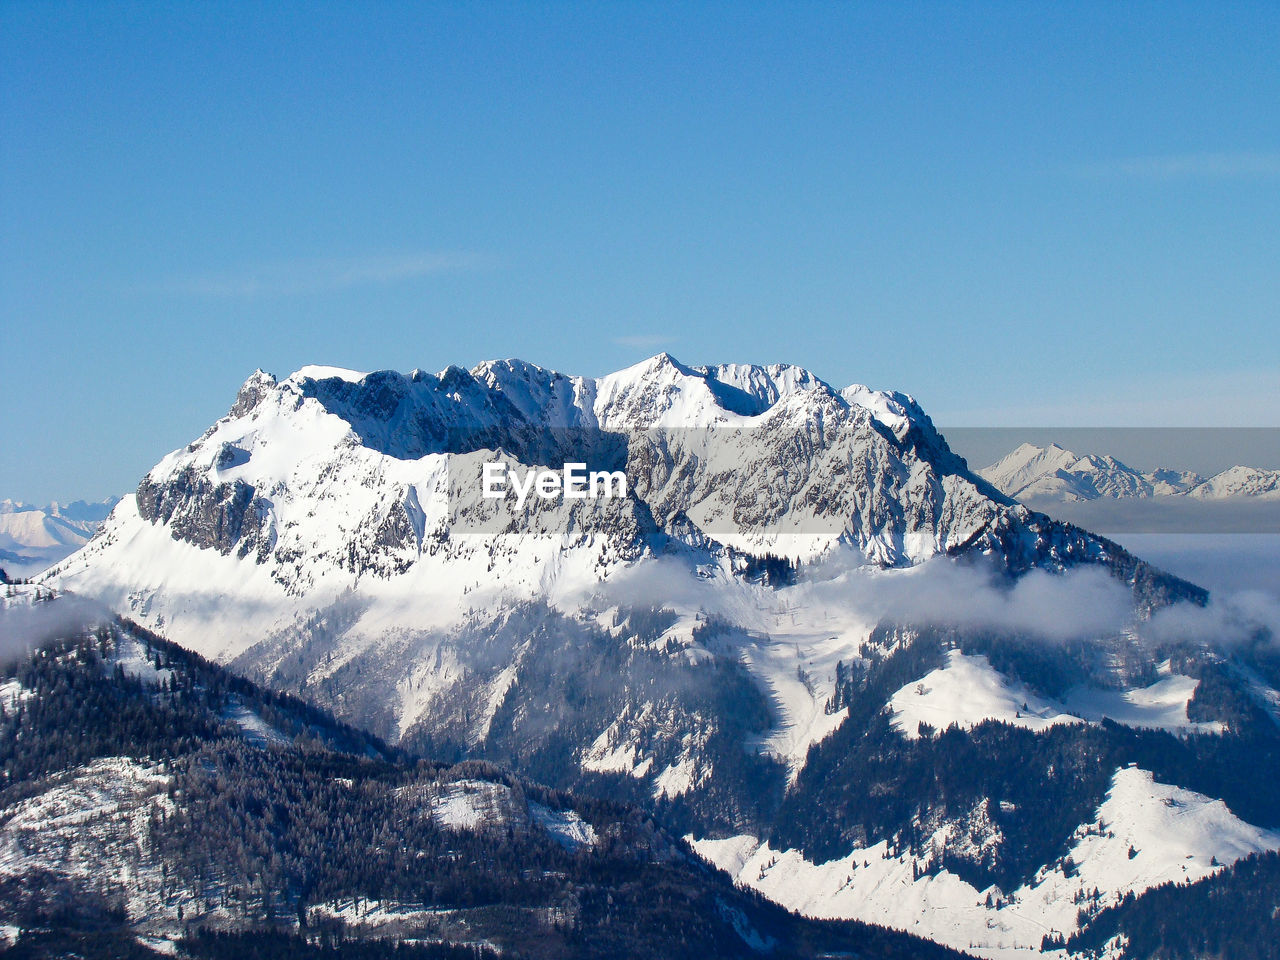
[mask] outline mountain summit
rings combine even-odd
[[[1133,586],[1144,605],[1197,594],[1194,588],[1153,571],[1112,543],[1023,508],[970,472],[911,397],[855,385],[838,391],[803,369],[787,365],[686,366],[666,353],[601,378],[568,376],[519,360],[489,361],[468,370],[359,373],[330,367],[306,367],[282,381],[258,370],[243,384],[229,413],[194,442],[164,458],[119,506],[91,546],[55,570],[53,580],[129,611],[212,655],[234,653],[302,613],[352,590],[423,596],[456,608],[461,596],[492,591],[539,596],[548,586],[605,581],[625,565],[675,551],[804,561],[846,549],[879,568],[909,567],[939,555],[986,555],[1010,574],[1099,563]],[[477,483],[482,462],[497,457],[552,469],[576,459],[627,471],[630,496],[593,512],[540,502],[492,527]],[[252,597],[235,626],[203,614],[210,596]],[[477,530],[503,534],[500,540],[459,537]]]

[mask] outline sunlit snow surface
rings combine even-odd
[[[532,819],[545,830],[559,843],[570,851],[593,846],[598,838],[593,827],[572,810],[556,810],[531,802],[529,808]]]
[[[159,686],[171,680],[174,672],[167,668],[157,668],[147,654],[146,647],[132,634],[122,633],[117,640],[110,663],[119,665],[126,675],[154,686]]]
[[[639,745],[624,739],[626,726],[624,717],[613,723],[598,736],[583,756],[580,765],[582,769],[590,772],[606,774],[613,773],[626,775],[639,779],[645,777],[653,766],[653,756],[641,757]],[[642,722],[648,718],[643,713],[638,722]]]
[[[900,688],[890,699],[894,726],[909,738],[917,738],[921,722],[940,732],[953,724],[969,729],[986,720],[996,720],[1037,731],[1059,723],[1078,723],[1106,718],[1131,726],[1162,729],[1174,732],[1222,733],[1222,723],[1189,721],[1186,708],[1199,683],[1194,678],[1169,673],[1148,687],[1127,690],[1079,688],[1071,692],[1062,705],[1042,697],[995,671],[984,655],[972,656],[949,650],[947,664]]]
[[[503,784],[476,780],[463,780],[448,784],[430,799],[431,816],[443,827],[455,830],[473,831],[501,822],[505,811],[512,803],[511,790]]]
[[[427,807],[432,818],[441,826],[450,830],[473,832],[527,820],[543,830],[556,842],[570,851],[593,846],[597,839],[594,828],[573,810],[557,810],[532,801],[518,802],[511,788],[501,783],[467,778],[442,785],[427,797]],[[403,794],[407,796],[418,791],[416,787]]]
[[[359,382],[368,373],[339,367],[315,364],[302,366],[293,376],[300,379],[307,378],[317,380],[335,378],[350,382]]]
[[[1116,771],[1106,798],[1093,821],[1078,829],[1069,856],[1077,867],[1069,878],[1061,867],[1043,868],[1032,882],[1012,892],[1003,908],[986,907],[987,897],[998,890],[978,890],[947,871],[913,879],[913,870],[925,867],[928,855],[916,861],[909,855],[891,857],[885,842],[854,850],[837,860],[815,865],[793,850],[778,851],[750,836],[694,841],[696,852],[743,883],[787,907],[813,917],[860,919],[901,929],[994,959],[1039,954],[1042,936],[1055,930],[1068,935],[1076,929],[1077,895],[1098,888],[1100,907],[1115,904],[1129,891],[1139,892],[1169,880],[1197,881],[1252,853],[1280,848],[1280,835],[1245,823],[1231,813],[1223,802],[1155,781],[1149,772],[1131,766]],[[931,842],[946,840],[953,827],[944,824]]]
[[[0,708],[12,709],[35,695],[33,691],[26,689],[16,678],[0,682]]]

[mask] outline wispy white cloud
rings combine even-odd
[[[807,568],[800,582],[779,595],[786,605],[824,610],[830,617],[865,623],[890,622],[943,625],[969,629],[1008,631],[1055,640],[1116,634],[1133,620],[1132,596],[1128,587],[1100,568],[1078,568],[1059,574],[1033,570],[1012,584],[989,562],[961,563],[948,558],[936,558],[909,570],[884,571],[864,564],[863,558],[851,550],[835,552]],[[596,596],[604,603],[631,606],[661,605],[698,609],[735,620],[744,612],[740,594],[722,592],[714,582],[700,579],[679,560],[660,558],[657,562],[640,565],[599,586]]]
[[[638,334],[614,337],[613,342],[618,345],[627,347],[643,349],[652,349],[672,344],[678,339],[667,335],[655,334]]]
[[[366,285],[383,285],[431,276],[460,273],[488,268],[493,265],[493,259],[477,253],[450,251],[419,251],[346,258],[297,259],[256,265],[225,272],[178,277],[160,285],[164,292],[195,296],[241,298],[261,296],[299,295],[330,292]]]
[[[1156,643],[1166,643],[1179,640],[1193,640],[1219,646],[1247,643],[1261,636],[1275,642],[1280,636],[1280,601],[1274,594],[1263,591],[1242,591],[1213,599],[1205,608],[1184,602],[1160,610],[1141,629],[1141,636]]]
[[[1085,176],[1127,178],[1153,180],[1270,178],[1280,176],[1280,152],[1240,152],[1198,153],[1129,157],[1086,166],[1080,169]]]
[[[95,601],[74,595],[61,595],[56,600],[29,605],[0,608],[0,660],[21,656],[34,648],[54,640],[77,634],[97,624],[110,621],[110,612]]]

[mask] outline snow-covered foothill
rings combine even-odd
[[[1189,721],[1186,709],[1199,684],[1194,678],[1172,673],[1166,660],[1160,669],[1164,676],[1146,687],[1115,688],[1077,687],[1068,692],[1062,703],[1045,698],[996,671],[985,656],[950,650],[945,665],[895,691],[889,701],[895,727],[908,738],[917,738],[922,722],[938,732],[954,724],[968,730],[987,720],[995,720],[1038,731],[1059,723],[1098,722],[1105,718],[1129,726],[1167,730],[1176,733],[1222,733],[1224,728],[1218,721]]]
[[[993,668],[985,656],[968,656],[955,649],[947,652],[947,663],[916,681],[906,684],[892,695],[889,702],[895,728],[909,738],[917,738],[922,723],[940,732],[953,724],[970,729],[987,720],[997,720],[1038,731],[1059,723],[1081,722],[1081,718],[1069,714],[1053,703],[1005,677]]]
[[[1150,772],[1129,766],[1116,771],[1109,790],[1093,821],[1078,828],[1065,862],[1043,866],[1032,881],[1005,895],[993,888],[980,890],[945,870],[927,873],[930,847],[951,837],[952,824],[941,825],[918,859],[907,851],[894,856],[885,841],[853,850],[839,859],[815,865],[796,850],[778,850],[751,836],[690,840],[697,853],[739,881],[800,914],[822,918],[858,919],[902,929],[993,960],[1039,956],[1042,938],[1055,931],[1067,935],[1074,931],[1082,904],[1099,909],[1164,882],[1187,882],[1204,878],[1255,852],[1280,849],[1280,835],[1240,821],[1221,801],[1156,781]]]

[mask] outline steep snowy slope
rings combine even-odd
[[[1195,591],[1151,572],[1114,545],[1014,505],[972,476],[910,398],[852,387],[839,394],[803,370],[782,366],[689,368],[664,355],[598,380],[565,376],[517,361],[491,362],[468,371],[358,374],[311,368],[280,382],[259,371],[245,383],[230,413],[193,444],[163,459],[119,507],[91,548],[55,570],[51,579],[166,627],[176,638],[211,653],[227,656],[352,589],[371,596],[432,597],[436,623],[458,622],[458,609],[497,589],[515,596],[542,596],[577,575],[587,585],[606,579],[619,566],[679,545],[697,553],[731,547],[748,555],[811,559],[843,544],[879,566],[912,565],[941,554],[988,553],[1010,572],[1094,562],[1107,566],[1151,601]],[[570,458],[626,472],[631,486],[625,502],[549,503],[534,497],[505,513],[480,497],[480,465],[496,452],[520,464],[559,467]],[[471,532],[510,533],[498,539],[466,537]]]

